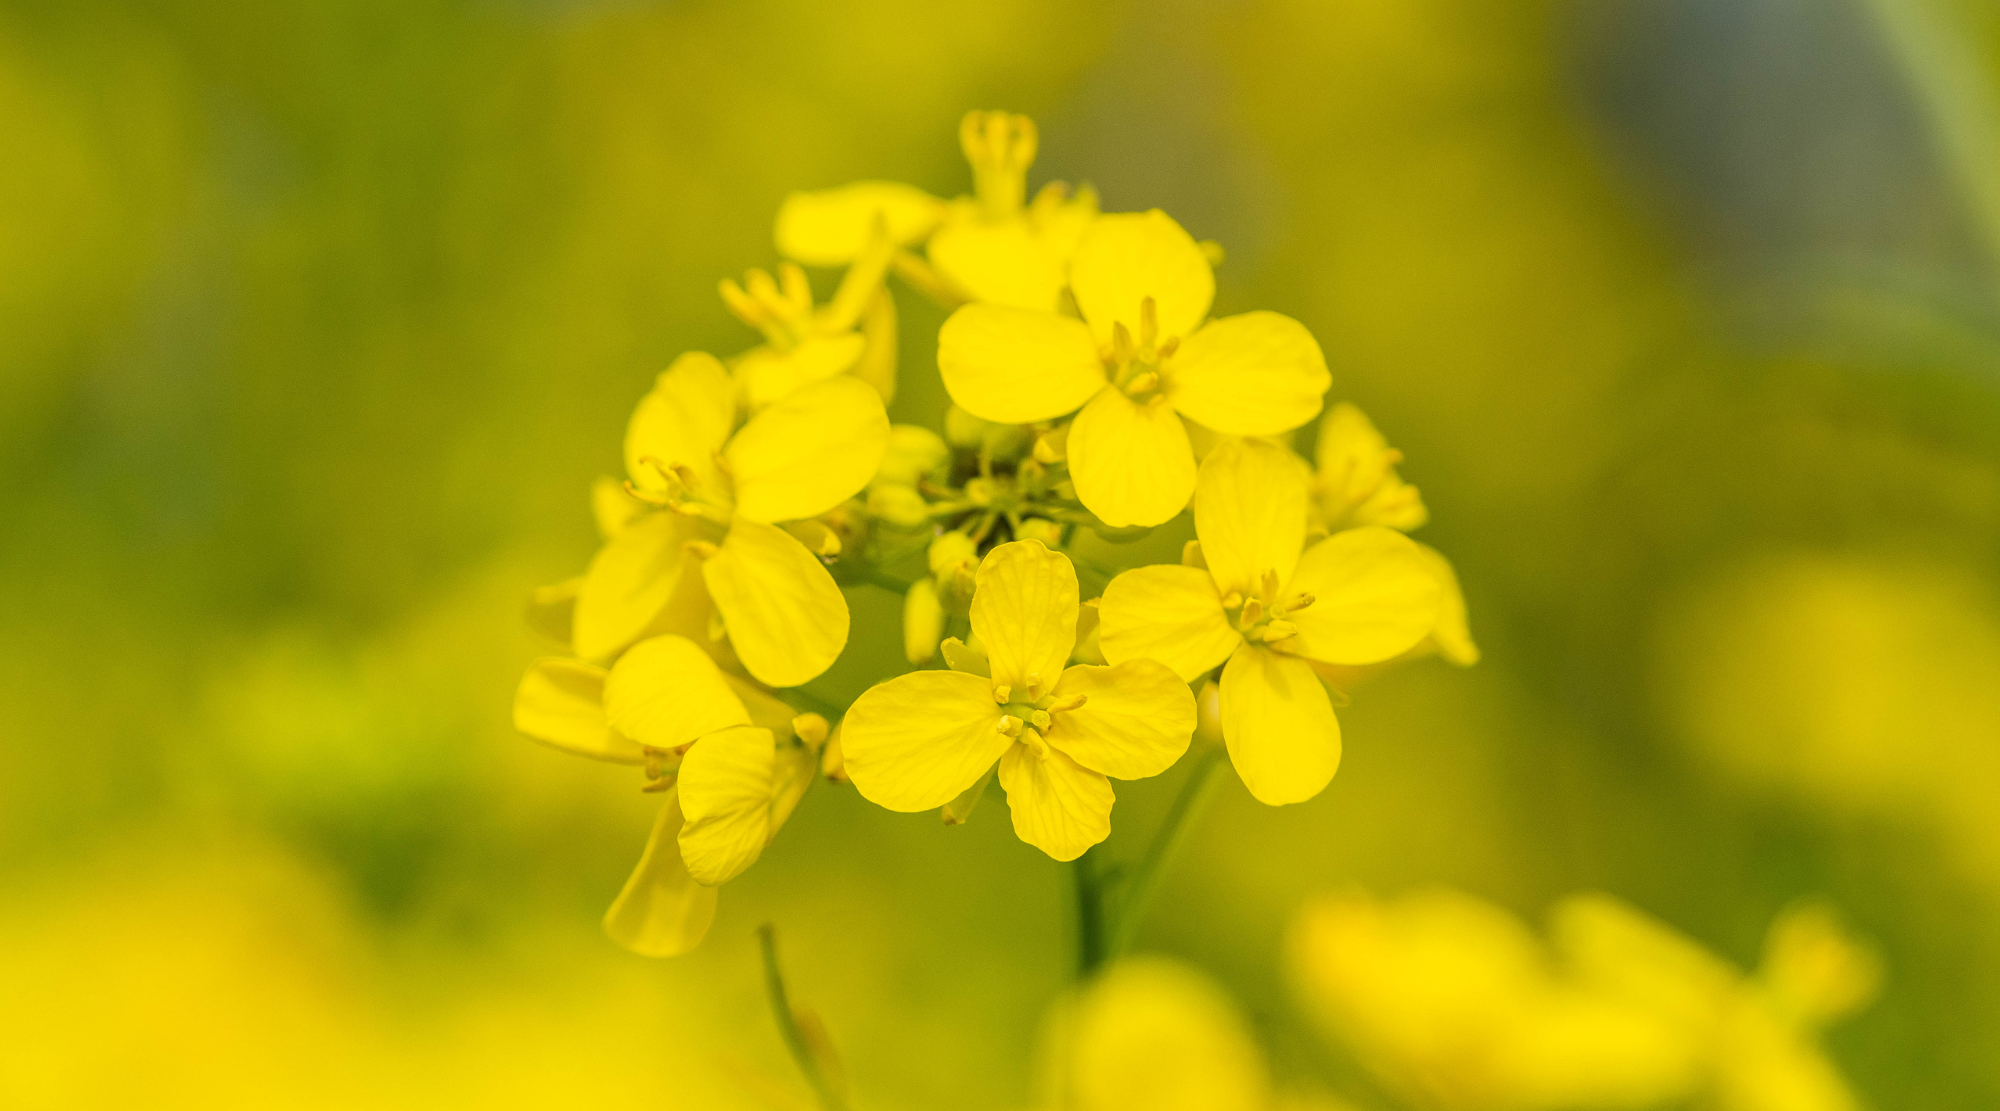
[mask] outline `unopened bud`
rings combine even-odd
[[[877,480],[913,486],[946,465],[950,460],[951,448],[942,437],[930,429],[913,425],[896,425],[891,427],[888,446],[877,472]]]
[[[905,529],[919,528],[929,521],[931,507],[913,486],[884,481],[873,485],[868,489],[866,505],[868,514],[873,518],[894,527]]]
[[[824,744],[828,736],[830,728],[826,719],[818,713],[809,712],[793,717],[791,724],[794,734],[806,745],[816,748]]]
[[[1033,458],[1045,465],[1052,465],[1066,459],[1066,444],[1070,426],[1065,424],[1041,434],[1036,440],[1033,449]]]
[[[903,635],[906,657],[911,664],[919,665],[929,662],[936,653],[943,630],[945,617],[934,581],[928,576],[917,580],[906,593],[903,611]]]
[[[966,449],[975,449],[980,447],[990,422],[977,417],[954,405],[947,412],[945,418],[945,437],[951,446]]]
[[[1042,518],[1025,518],[1014,532],[1015,540],[1039,540],[1047,547],[1053,550],[1060,545],[1063,527],[1056,522]]]
[[[837,725],[830,734],[821,750],[819,765],[821,775],[830,781],[843,784],[850,782],[844,767],[844,760],[841,743],[840,730]]]

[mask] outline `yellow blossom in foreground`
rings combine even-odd
[[[1670,927],[1621,902],[1602,895],[1579,895],[1563,901],[1552,913],[1553,938],[1579,976],[1598,990],[1629,1005],[1646,1007],[1676,1027],[1683,1038],[1699,1047],[1704,1069],[1699,1091],[1705,1105],[1724,1111],[1858,1111],[1860,1103],[1817,1040],[1826,1024],[1857,1011],[1873,998],[1881,975],[1875,955],[1848,936],[1830,910],[1816,903],[1790,908],[1771,925],[1759,974],[1750,979]]]
[[[1101,216],[1089,226],[1070,264],[1069,285],[1082,318],[994,304],[970,304],[955,311],[940,332],[938,366],[953,400],[971,414],[992,421],[1017,424],[1051,420],[1076,411],[1065,450],[1078,499],[1109,526],[1150,526],[1163,523],[1184,508],[1195,487],[1196,461],[1181,415],[1228,436],[1269,436],[1291,431],[1315,417],[1330,380],[1320,347],[1301,323],[1276,313],[1257,311],[1206,322],[1215,287],[1209,261],[1188,234],[1163,212]]]
[[[1289,963],[1302,1004],[1344,1040],[1381,1082],[1415,1104],[1451,1111],[1549,1111],[1560,1108],[1646,1108],[1685,1095],[1696,1073],[1698,1050],[1676,1025],[1645,1007],[1620,1001],[1555,972],[1547,950],[1518,919],[1500,908],[1454,892],[1436,890],[1382,904],[1361,894],[1320,899],[1300,912],[1288,937]]]
[[[962,119],[960,144],[974,172],[974,194],[946,202],[905,184],[866,181],[834,189],[795,193],[786,198],[776,220],[776,241],[782,255],[808,265],[838,265],[860,258],[866,252],[872,222],[881,221],[892,244],[909,247],[928,239],[927,254],[935,282],[931,292],[954,301],[977,301],[1053,311],[1064,286],[1067,265],[1085,228],[1097,214],[1096,195],[1086,186],[1073,197],[1061,183],[1050,183],[1027,202],[1026,173],[1034,160],[1039,139],[1031,119],[1010,113],[974,111]]]
[[[775,522],[803,521],[829,511],[864,487],[877,470],[890,429],[879,394],[852,377],[837,377],[796,391],[761,410],[736,429],[735,384],[716,358],[694,352],[677,359],[633,413],[625,438],[626,467],[637,493],[668,508],[641,516],[610,539],[593,560],[576,600],[574,647],[583,658],[604,659],[651,631],[706,639],[711,604],[745,669],[773,687],[796,686],[824,672],[845,644],[849,619],[845,602],[820,557]]]
[[[745,403],[755,411],[805,386],[848,372],[876,389],[885,404],[894,399],[896,384],[896,311],[883,282],[894,247],[884,226],[879,228],[850,266],[828,304],[816,309],[805,273],[794,262],[780,265],[776,279],[763,270],[750,270],[742,285],[724,279],[719,288],[725,304],[738,319],[762,332],[767,342],[731,360]]]
[[[809,785],[819,760],[813,745],[824,738],[824,722],[814,717],[793,718],[791,709],[748,681],[724,674],[697,645],[679,636],[660,636],[635,644],[610,670],[562,657],[538,660],[523,679],[515,699],[515,726],[528,736],[562,750],[609,762],[643,765],[666,786],[664,805],[637,868],[605,918],[606,931],[622,945],[647,955],[672,956],[691,950],[703,937],[715,911],[715,888],[752,865]]]
[[[1419,642],[1435,624],[1440,593],[1436,578],[1414,541],[1390,529],[1371,527],[1334,534],[1301,553],[1305,535],[1305,480],[1290,451],[1264,440],[1239,440],[1218,446],[1202,464],[1194,514],[1201,566],[1151,566],[1122,573],[1111,582],[1101,602],[1099,645],[1108,661],[1156,658],[1189,682],[1221,664],[1220,717],[1231,761],[1255,798],[1272,805],[1303,801],[1322,791],[1337,769],[1341,751],[1339,724],[1312,662],[1354,666],[1393,658]]]
[[[841,725],[845,772],[863,796],[894,811],[913,812],[941,807],[982,786],[997,762],[1018,837],[1059,860],[1071,860],[1107,836],[1114,797],[1108,778],[1135,779],[1157,775],[1186,750],[1196,717],[1192,694],[1168,668],[1151,660],[1130,660],[1115,666],[1065,666],[1074,645],[1080,595],[1070,559],[1033,540],[998,545],[978,566],[970,616],[973,633],[988,653],[984,661],[960,650],[947,657],[974,670],[916,671],[871,688],[855,702]]]
[[[1270,1111],[1274,1098],[1266,1061],[1243,1016],[1218,986],[1195,970],[1171,960],[1144,957],[1124,960],[1106,970],[1077,997],[1052,1011],[1040,1038],[1042,1106],[1063,1111]]]
[[[1847,938],[1827,911],[1812,905],[1789,912],[1774,924],[1760,976],[1750,980],[1692,941],[1616,899],[1594,893],[1566,898],[1551,914],[1551,944],[1543,944],[1513,914],[1462,894],[1436,890],[1382,903],[1360,894],[1322,899],[1302,910],[1287,941],[1294,980],[1303,1002],[1350,1045],[1383,1082],[1416,1101],[1451,1111],[1531,1111],[1564,1108],[1644,1109],[1689,1102],[1723,1111],[1854,1111],[1857,1102],[1814,1038],[1818,1027],[1865,1004],[1879,978],[1873,956]]]

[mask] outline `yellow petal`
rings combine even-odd
[[[947,221],[931,239],[926,252],[938,271],[970,294],[975,301],[1053,313],[1063,284],[1062,269],[1031,232],[1027,220],[1019,218],[990,224],[977,219]]]
[[[574,648],[585,659],[606,659],[639,638],[671,604],[682,584],[686,542],[703,537],[707,529],[696,519],[667,511],[647,514],[605,543],[591,562],[576,602],[573,621]]]
[[[1100,603],[1099,648],[1113,665],[1140,658],[1158,660],[1186,683],[1224,662],[1243,639],[1229,621],[1211,575],[1205,569],[1173,565],[1156,565],[1123,572],[1110,582]]]
[[[1017,700],[1037,698],[1055,686],[1074,645],[1079,606],[1079,586],[1070,558],[1052,551],[1036,539],[1001,544],[988,553],[978,568],[970,615],[972,630],[986,651],[994,683],[1010,685]],[[1026,693],[1030,684],[1039,684],[1039,694]]]
[[[1079,1001],[1068,1028],[1043,1048],[1045,1053],[1063,1064],[1062,1095],[1050,1105],[1085,1111],[1271,1111],[1268,1070],[1249,1025],[1230,999],[1210,980],[1186,966],[1158,957],[1139,957],[1118,962],[1091,985]]]
[[[677,790],[669,790],[641,859],[603,921],[605,932],[617,943],[644,956],[669,957],[688,953],[702,941],[714,917],[717,890],[696,883],[686,868],[675,840],[684,822]]]
[[[689,352],[679,357],[658,379],[654,387],[639,403],[628,423],[624,447],[626,472],[636,486],[647,489],[664,489],[664,482],[656,467],[644,461],[650,458],[667,465],[679,464],[692,468],[705,492],[719,481],[714,459],[728,437],[734,420],[735,383],[719,361],[704,352]]]
[[[1180,412],[1223,434],[1252,436],[1277,435],[1302,426],[1318,414],[1331,380],[1320,347],[1302,324],[1281,314],[1259,311],[1214,320],[1187,337],[1169,361],[1165,376],[1169,399]]]
[[[943,806],[971,786],[1014,741],[997,730],[1000,713],[987,678],[954,671],[919,671],[871,687],[854,702],[843,721],[840,736],[845,772],[864,798],[891,810],[911,813]]]
[[[863,489],[881,463],[888,442],[889,424],[878,392],[852,377],[838,377],[798,391],[760,411],[730,440],[725,455],[734,477],[736,513],[756,521],[774,522],[815,517]]]
[[[1159,396],[1140,404],[1115,389],[1104,389],[1086,405],[1073,422],[1067,442],[1069,466],[1079,500],[1109,526],[1155,526],[1172,518],[1186,506],[1195,489],[1196,467],[1185,428],[1172,407]]]
[[[1099,342],[1110,343],[1114,323],[1123,323],[1136,340],[1140,335],[1142,299],[1154,298],[1160,337],[1185,337],[1197,327],[1209,311],[1215,289],[1211,266],[1191,237],[1165,213],[1156,209],[1143,213],[1100,215],[1085,233],[1072,260],[1068,279],[1079,308]]]
[[[859,333],[849,332],[838,335],[809,337],[789,350],[781,351],[769,346],[754,348],[737,359],[733,369],[748,406],[759,409],[774,403],[807,386],[833,378],[855,366],[866,348],[866,340]]]
[[[513,718],[516,729],[535,740],[561,750],[609,762],[636,764],[644,760],[638,745],[611,729],[603,705],[604,669],[567,658],[550,657],[534,661],[521,681],[514,700]]]
[[[780,254],[810,266],[834,266],[854,260],[868,243],[876,215],[884,217],[891,239],[901,246],[917,242],[929,234],[945,211],[945,203],[912,186],[887,181],[865,181],[831,189],[792,193],[784,199],[776,219],[775,240]]]
[[[770,730],[775,737],[782,739],[795,735],[792,724],[799,712],[754,681],[724,671],[722,676],[732,692],[742,703],[752,725]]]
[[[1066,670],[1054,693],[1059,703],[1079,694],[1089,699],[1079,708],[1055,713],[1044,739],[1087,768],[1114,778],[1130,780],[1158,775],[1174,764],[1188,747],[1196,721],[1196,705],[1188,685],[1163,664],[1146,658],[1111,666],[1074,666]]]
[[[1303,801],[1317,795],[1335,775],[1341,755],[1340,729],[1327,694],[1316,675],[1305,662],[1248,643],[1232,654],[1221,675],[1220,698],[1224,737],[1231,760],[1252,796],[1271,806]]]
[[[797,687],[824,672],[844,648],[850,627],[846,602],[825,566],[798,541],[779,527],[737,516],[717,553],[702,564],[703,577],[744,668],[770,687]]]
[[[621,656],[611,669],[602,691],[609,726],[640,744],[659,749],[672,749],[722,729],[750,724],[749,715],[715,663],[694,643],[680,636],[658,636],[639,642]]]
[[[774,797],[775,744],[770,730],[745,726],[705,735],[690,749],[680,767],[677,783],[686,823],[678,836],[679,850],[690,873],[698,883],[715,887],[740,874],[756,860],[772,835],[771,808]]]
[[[876,390],[885,406],[893,401],[897,393],[898,351],[898,320],[894,299],[886,288],[878,288],[871,296],[864,310],[860,325],[864,343],[862,355],[851,369],[853,375]]]
[[[1440,586],[1438,613],[1429,638],[1444,659],[1458,666],[1471,666],[1480,660],[1480,651],[1470,635],[1466,602],[1454,570],[1448,559],[1434,549],[1420,543],[1417,547]]]
[[[959,307],[946,321],[939,334],[938,365],[945,386],[955,403],[978,418],[1005,423],[1024,423],[1052,419],[1077,409],[1104,387],[1105,375],[1096,344],[1084,322],[1052,313],[991,304],[972,304]]]
[[[1070,861],[1107,837],[1114,796],[1109,780],[1102,774],[1085,768],[1053,747],[1038,755],[1028,744],[1012,744],[1000,758],[999,779],[1006,793],[1016,835],[1023,841],[1038,848],[1057,861]]]
[[[1388,528],[1373,526],[1340,532],[1314,545],[1301,558],[1285,594],[1310,593],[1317,600],[1307,608],[1285,614],[1298,629],[1298,635],[1280,643],[1286,652],[1333,664],[1360,665],[1389,659],[1418,644],[1437,622],[1442,590],[1434,571],[1413,540]]]
[[[1219,445],[1201,465],[1196,496],[1195,523],[1204,559],[1220,591],[1242,593],[1246,598],[1258,594],[1266,572],[1275,571],[1280,584],[1290,581],[1304,544],[1306,521],[1306,485],[1302,468],[1290,450],[1262,440],[1231,440]]]

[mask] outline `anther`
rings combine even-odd
[[[1021,719],[1010,715],[1002,715],[996,725],[996,730],[1003,735],[1017,738],[1021,735],[1024,725]]]
[[[1267,569],[1263,576],[1261,594],[1266,604],[1272,604],[1276,602],[1281,585],[1278,579],[1275,569]]]
[[[1145,296],[1140,303],[1140,323],[1139,348],[1143,351],[1150,351],[1154,349],[1158,339],[1158,323],[1156,302],[1152,296]]]
[[[703,540],[690,540],[685,542],[684,549],[687,553],[697,558],[706,559],[713,558],[719,551],[717,545],[712,542]]]
[[[1131,362],[1135,351],[1131,334],[1122,322],[1114,322],[1113,331],[1113,348],[1117,361],[1122,363]]]
[[[1041,695],[1041,681],[1039,673],[1032,673],[1027,677],[1026,686],[1026,695],[1029,702],[1039,699]]]
[[[1127,395],[1135,398],[1145,394],[1157,388],[1161,379],[1156,372],[1146,371],[1134,377],[1124,388]]]
[[[1226,609],[1235,609],[1244,605],[1243,595],[1237,591],[1229,591],[1221,600],[1222,606]]]
[[[1088,696],[1084,694],[1078,694],[1053,703],[1046,708],[1051,714],[1070,711],[1080,708],[1088,702]]]
[[[1248,628],[1256,624],[1264,616],[1264,607],[1260,599],[1252,598],[1243,604],[1239,620],[1239,627]]]
[[[1302,592],[1287,603],[1284,608],[1287,613],[1299,611],[1312,606],[1316,601],[1316,596],[1309,592]]]
[[[1011,685],[1002,683],[1004,684],[997,684],[993,689],[993,695],[997,704],[1005,704],[1009,702],[1011,698]]]
[[[1289,638],[1297,634],[1297,628],[1292,622],[1280,620],[1273,620],[1266,625],[1263,632],[1263,638],[1267,643]]]

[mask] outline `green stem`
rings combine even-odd
[[[1190,826],[1189,818],[1198,811],[1210,795],[1215,778],[1213,772],[1223,763],[1224,749],[1213,745],[1199,754],[1133,876],[1118,917],[1108,956],[1115,957],[1129,950],[1163,875],[1164,867],[1185,840]]]
[[[1077,973],[1079,980],[1088,979],[1106,959],[1106,930],[1104,896],[1094,857],[1097,850],[1093,847],[1074,860],[1072,865],[1077,903],[1078,955]]]
[[[828,1080],[814,1056],[789,1000],[778,959],[774,926],[768,923],[758,928],[769,999],[780,1032],[794,1060],[826,1111],[848,1111],[846,1103]]]

